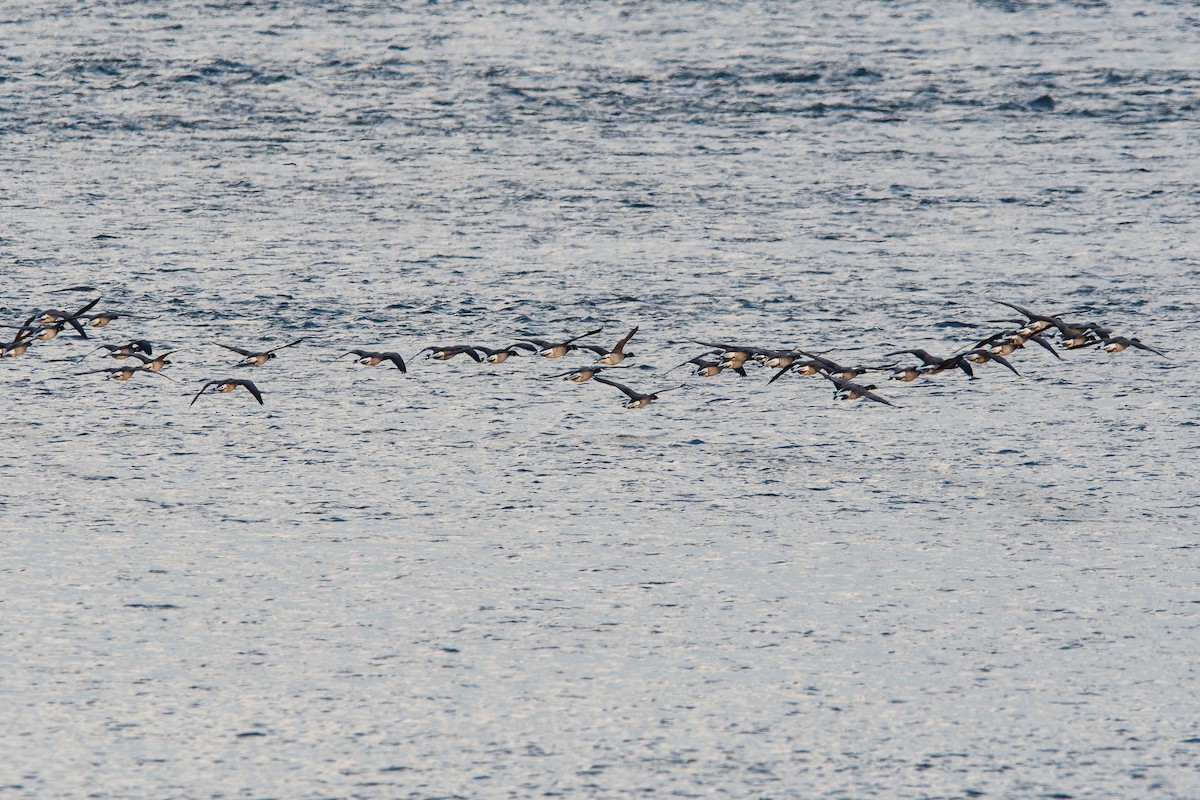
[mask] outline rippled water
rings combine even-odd
[[[1197,552],[1197,257],[1200,15],[1191,3],[1015,2],[823,4],[541,4],[7,3],[0,11],[0,319],[17,324],[36,308],[96,306],[127,315],[92,335],[96,343],[142,338],[178,352],[164,375],[118,382],[76,372],[113,366],[70,335],[0,362],[8,419],[0,461],[0,712],[0,797],[1200,797]],[[995,367],[878,389],[900,407],[835,402],[820,378],[662,375],[702,350],[692,339],[808,349],[845,362],[879,363],[888,351],[916,346],[945,354],[993,331],[1008,314],[993,298],[1105,324],[1169,353],[1018,352],[1019,377]],[[626,411],[611,387],[538,380],[589,360],[412,361],[410,373],[330,361],[353,346],[397,350],[571,336],[602,325],[601,345],[640,325],[622,381],[644,391],[686,383],[642,411]],[[235,371],[218,342],[256,349],[305,337],[263,368]],[[252,376],[266,405],[240,392],[190,399],[203,382]]]

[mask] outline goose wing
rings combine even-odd
[[[603,330],[603,327],[601,327],[558,343],[559,346],[569,344],[585,337],[597,334]]]
[[[100,302],[101,297],[98,297],[86,304],[68,317],[70,319],[75,319],[88,312]]]
[[[798,362],[794,362],[786,366],[777,371],[768,381],[768,385],[774,382],[790,371],[800,363]]]
[[[635,326],[627,335],[620,340],[612,350],[611,352],[622,353],[624,347],[638,331],[640,326]]]
[[[941,364],[944,360],[934,356],[922,349],[907,349],[884,354],[884,357],[887,357],[906,354],[910,354],[922,361],[925,366],[933,366]]]
[[[1062,358],[1050,342],[1040,335],[1032,335],[1026,340],[1034,342],[1048,351],[1057,359],[1062,360]]]
[[[944,360],[940,366],[955,366],[964,372],[970,378],[974,378],[974,369],[966,358],[964,353]]]
[[[1026,317],[1030,322],[1039,321],[1051,321],[1049,318],[1035,314],[1020,306],[1006,301],[992,299],[992,302],[998,303],[1016,311]]]
[[[899,408],[899,406],[875,394],[869,390],[863,389],[861,395],[863,397],[870,400],[890,406]]]
[[[844,390],[849,387],[853,387],[854,385],[851,381],[836,377],[827,373],[821,372],[822,376],[831,381],[835,386],[835,392]]]
[[[601,376],[597,376],[592,380],[612,386],[618,389],[628,396],[632,400],[640,400],[643,396],[624,385]]]
[[[470,346],[463,345],[452,348],[455,353],[463,354],[467,355],[477,362],[482,362],[482,358],[475,348]]]
[[[86,353],[78,358],[77,361],[81,361],[83,360],[93,353],[97,352],[102,349],[106,348],[110,350],[117,349],[112,345],[101,344],[101,345]]]
[[[985,347],[990,344],[1011,335],[1011,331],[1001,331],[1003,332],[996,333],[986,338],[975,343],[972,349],[977,349]]]
[[[270,353],[275,352],[282,349],[293,346],[302,342],[305,340],[305,336],[298,339],[287,344],[282,345],[278,347],[273,348],[263,352]]]
[[[148,374],[158,377],[167,379],[173,382],[178,382],[177,380],[164,373],[152,370],[147,366],[136,367],[135,371],[145,372]]]
[[[664,374],[668,374],[673,371],[689,364],[694,364],[701,367],[709,365],[710,362],[705,361],[703,355],[692,358],[667,370]]]
[[[70,325],[79,333],[81,337],[85,339],[89,338],[87,334],[79,320],[67,313],[54,309],[43,311],[42,315],[54,317]]]
[[[991,354],[988,350],[989,354],[988,360],[995,361],[1013,372],[1014,374],[1019,376],[1019,372],[1012,365],[1007,359],[1002,356]]]
[[[253,382],[249,380],[237,380],[231,382],[246,388],[257,401],[261,405],[265,404],[264,403],[261,392],[259,390]]]
[[[396,352],[389,351],[380,354],[383,358],[392,362],[396,366],[399,371],[406,373],[407,369],[406,365],[401,355]]]
[[[226,381],[214,380],[215,381],[210,381],[204,384],[194,396],[189,404],[189,406],[193,405],[196,401],[209,387],[226,383]]]
[[[1133,347],[1143,350],[1155,353],[1163,357],[1167,357],[1165,353],[1153,347],[1146,345],[1137,339],[1130,339],[1129,342]]]
[[[757,352],[755,348],[738,346],[720,343],[705,342],[694,339],[695,343],[703,345],[707,347],[714,348],[722,354],[732,352],[743,352],[749,354]]]

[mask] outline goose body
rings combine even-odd
[[[385,361],[391,362],[401,372],[407,372],[407,367],[401,355],[393,351],[379,352],[360,349],[353,349],[338,357],[343,358],[347,355],[354,355],[358,364],[369,366],[376,366]]]
[[[1106,352],[1113,353],[1119,353],[1130,347],[1146,351],[1155,353],[1166,358],[1166,354],[1159,350],[1143,343],[1136,337],[1131,338],[1123,337],[1107,337],[1099,342],[1100,347]]]
[[[203,385],[193,398],[189,405],[194,404],[205,391],[211,387],[215,387],[213,391],[219,393],[230,393],[240,386],[245,388],[255,399],[260,405],[264,404],[261,393],[252,381],[241,379],[225,379],[209,381]]]
[[[260,366],[275,358],[277,351],[300,343],[304,341],[303,337],[289,343],[263,351],[255,351],[219,343],[213,343],[219,346],[243,356],[244,360],[236,365],[240,367],[255,366]]]
[[[592,350],[600,355],[598,363],[609,366],[617,365],[634,354],[624,352],[624,348],[630,340],[638,331],[640,327],[634,327],[627,335],[617,342],[617,344],[610,350],[606,350],[601,347],[590,345],[582,345],[581,347]]]
[[[644,394],[635,391],[624,385],[602,377],[597,377],[593,379],[597,382],[612,386],[623,392],[630,399],[623,405],[630,409],[638,409],[646,407],[651,402],[658,399],[660,394],[680,387],[673,387],[669,389],[660,390],[656,393]]]
[[[428,358],[441,361],[447,361],[461,354],[465,354],[477,362],[482,362],[482,358],[473,346],[466,345],[456,345],[452,346],[431,346],[418,351],[417,355],[426,352],[430,353]]]

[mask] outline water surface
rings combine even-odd
[[[0,318],[17,324],[36,308],[98,305],[128,315],[93,335],[97,343],[141,338],[179,352],[165,375],[121,383],[75,372],[113,366],[68,335],[0,363],[9,424],[0,462],[2,792],[11,797],[1197,797],[1197,381],[1187,359],[1196,348],[1198,24],[1188,3],[573,4],[11,4],[0,10]],[[998,368],[879,388],[898,407],[833,401],[822,379],[662,374],[703,350],[694,340],[812,349],[844,362],[882,363],[884,352],[915,346],[949,354],[1012,316],[992,298],[1104,324],[1169,352],[1015,354],[1019,377]],[[571,336],[601,325],[608,345],[637,324],[634,366],[617,379],[643,390],[686,384],[643,411],[626,411],[611,387],[539,380],[589,359],[517,359],[495,366],[413,359],[409,374],[330,360],[352,347],[397,350]],[[264,367],[240,371],[214,342],[264,348],[304,338]],[[204,381],[251,374],[267,404],[240,392],[190,399]]]

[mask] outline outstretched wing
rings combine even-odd
[[[1050,342],[1040,335],[1033,335],[1028,337],[1027,341],[1032,341],[1049,351],[1057,359],[1062,360],[1062,358]]]
[[[799,365],[800,362],[795,362],[782,368],[768,381],[768,385],[774,382],[790,371],[795,367]]]
[[[81,338],[88,339],[87,334],[82,325],[77,318],[71,315],[66,315],[56,311],[48,311],[47,314],[54,314],[62,321],[70,325],[80,334]]]
[[[625,394],[632,400],[638,400],[643,396],[624,385],[601,376],[597,376],[592,380],[612,386],[617,388]]]
[[[692,364],[702,365],[705,363],[702,356],[698,356],[688,360],[667,370],[664,374],[668,374],[673,371],[682,367]]]
[[[989,360],[996,361],[1013,372],[1014,374],[1019,376],[1019,373],[1006,358],[998,355],[991,354],[989,356]]]
[[[247,357],[257,354],[252,351],[236,347],[214,342],[215,345],[237,353],[245,357]]]
[[[1012,332],[1008,331],[1003,331],[991,335],[988,337],[975,343],[974,349],[982,348],[996,341],[1010,336]]]
[[[579,339],[596,334],[602,331],[604,327],[601,327],[583,334],[576,336],[565,341],[559,343],[560,346],[572,343]]]
[[[200,396],[211,386],[220,384],[225,382],[224,381],[210,381],[204,384],[195,395],[189,405],[189,406],[193,405]]]
[[[293,346],[302,342],[306,339],[303,337],[284,345],[278,346],[264,352],[273,352],[289,347]]]
[[[102,349],[106,348],[110,350],[116,349],[113,345],[101,344],[101,345],[79,357],[76,361],[81,361],[83,360],[93,353],[97,352]]]
[[[970,363],[963,354],[945,360],[944,364],[948,366],[952,365],[957,367],[963,371],[969,378],[974,378],[974,371]]]
[[[862,397],[880,403],[894,407],[900,407],[895,404],[879,396],[868,390],[862,390]]]
[[[86,313],[98,304],[101,298],[102,297],[97,297],[69,316],[70,320],[78,317]]]
[[[260,405],[264,404],[261,393],[254,383],[248,380],[238,380],[233,382],[246,388],[257,401]]]
[[[1137,339],[1130,339],[1129,343],[1136,348],[1158,354],[1163,357],[1167,357],[1165,353],[1153,347],[1146,345]]]
[[[626,336],[621,339],[613,349],[613,352],[622,353],[624,347],[639,330],[639,326],[635,326]]]
[[[844,371],[842,367],[836,363],[817,354],[802,350],[794,351],[819,364],[828,371],[833,372],[839,372]]]
[[[383,358],[390,361],[402,372],[407,372],[406,364],[400,354],[391,351],[380,354]]]
[[[470,346],[460,346],[453,349],[457,352],[465,354],[469,356],[477,362],[482,362],[482,358],[475,348]]]
[[[994,300],[993,298],[992,302],[1004,305],[1009,308],[1015,310],[1026,317],[1030,322],[1047,320],[1040,315],[1036,315],[1024,308],[1015,304],[1000,300]]]
[[[897,355],[908,354],[913,355],[923,362],[926,366],[934,366],[940,364],[943,360],[934,356],[922,349],[907,349],[884,354],[884,358]]]

